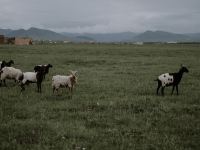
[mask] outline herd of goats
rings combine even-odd
[[[13,62],[15,61],[11,60],[8,62],[4,61],[0,61],[0,86],[2,86],[3,82],[6,87],[6,81],[4,80],[9,79],[15,80],[15,82],[19,83],[20,87],[21,87],[21,91],[25,91],[25,85],[27,85],[30,83],[36,83],[37,85],[37,91],[41,93],[41,84],[44,79],[45,79],[45,75],[49,72],[49,68],[50,68],[54,67],[50,64],[36,65],[33,72],[23,72],[19,69],[10,66],[15,63]],[[175,73],[166,73],[159,75],[157,79],[155,80],[158,84],[156,92],[158,96],[160,87],[161,87],[161,93],[164,97],[164,91],[165,87],[170,86],[172,86],[172,90],[171,94],[173,94],[174,90],[175,87],[176,89],[177,95],[179,94],[178,91],[178,86],[181,80],[184,73],[188,73],[189,71],[185,66],[181,65],[181,67],[179,71]],[[66,76],[67,75],[56,75],[52,77],[52,82],[53,94],[55,91],[58,92],[58,89],[62,87],[69,88],[72,97],[73,88],[77,82],[77,71],[70,71],[70,75]]]
[[[19,69],[12,67],[10,66],[15,63],[13,62],[15,61],[11,60],[8,62],[4,61],[0,61],[0,76],[1,78],[0,85],[4,84],[6,87],[6,83],[5,81],[6,79],[10,79],[15,80],[15,82],[19,83],[20,87],[21,87],[21,91],[24,91],[25,89],[25,85],[27,85],[30,83],[36,83],[37,85],[37,91],[41,93],[41,86],[42,82],[45,78],[45,75],[48,74],[50,68],[54,67],[51,64],[37,65],[34,67],[34,71],[32,72],[23,72]],[[67,75],[56,75],[52,77],[52,82],[53,94],[56,90],[58,93],[58,89],[61,87],[68,87],[72,97],[73,88],[77,82],[77,71],[70,71],[70,75],[66,76]]]

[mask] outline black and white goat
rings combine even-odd
[[[36,65],[34,68],[35,73],[36,72],[40,70],[41,70],[41,67],[44,71],[44,75],[43,73],[44,76],[44,80],[45,79],[45,75],[49,73],[49,68],[50,68],[54,67],[50,64],[47,64],[43,65]]]
[[[157,94],[157,96],[160,88],[161,87],[162,87],[161,89],[161,93],[164,97],[164,88],[168,86],[172,86],[172,90],[171,94],[172,96],[175,86],[176,88],[177,95],[179,94],[178,91],[178,86],[182,78],[184,72],[188,73],[190,71],[187,68],[181,65],[181,67],[179,71],[175,73],[168,73],[160,74],[162,75],[158,76],[158,79],[154,81],[158,81]]]
[[[14,62],[15,61],[11,60],[8,62],[7,63],[4,59],[3,61],[0,61],[0,70],[5,67],[11,67],[12,64],[14,64]]]
[[[36,71],[38,72],[24,72],[23,75],[23,79],[21,83],[21,91],[25,90],[25,85],[31,83],[36,83],[37,85],[37,91],[41,93],[42,92],[41,89],[41,84],[43,80],[44,76],[44,69],[42,66],[41,68]]]

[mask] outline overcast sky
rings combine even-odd
[[[189,33],[200,32],[200,0],[0,0],[0,28],[6,28],[17,29],[22,28],[27,29],[31,27],[36,27],[46,29],[48,29],[59,32],[76,32],[81,33],[85,32],[90,33],[104,33],[125,32],[129,31],[134,32],[142,32],[148,30],[161,30],[178,33]]]

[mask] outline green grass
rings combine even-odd
[[[108,150],[113,149],[134,150],[191,150],[200,148],[200,92],[199,88],[200,74],[200,44],[173,44],[169,45],[165,44],[125,45],[99,44],[58,44],[56,45],[44,45],[22,46],[0,45],[0,60],[6,60],[13,59],[15,62],[15,67],[25,71],[33,71],[33,67],[37,64],[51,63],[53,66],[42,85],[42,94],[37,93],[35,84],[28,86],[24,92],[20,94],[20,88],[12,81],[7,81],[8,87],[0,87],[0,149],[39,150],[57,150],[76,149],[97,150],[101,149]],[[170,95],[171,88],[165,88],[165,97],[155,95],[157,83],[153,80],[161,73],[178,71],[180,64],[184,64],[188,66],[190,72],[184,75],[179,87],[180,91],[180,96]],[[69,94],[67,89],[61,89],[59,95],[52,95],[51,80],[52,76],[58,74],[68,74],[68,70],[78,70],[78,84],[74,92],[73,98],[69,100]]]

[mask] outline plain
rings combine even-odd
[[[0,45],[0,59],[8,60],[13,59],[15,62],[14,67],[27,71],[33,71],[33,67],[38,64],[52,64],[53,66],[42,84],[42,93],[37,93],[35,84],[29,85],[24,92],[20,93],[20,87],[13,81],[7,81],[7,87],[0,87],[0,149],[18,149],[22,150],[33,149],[51,150],[80,149],[102,149],[106,150],[115,149],[169,150],[191,150],[200,148],[200,92],[199,88],[200,78],[200,44],[146,44],[142,45],[124,44],[42,44],[40,45],[24,46]],[[156,95],[156,90],[157,84],[154,80],[159,74],[167,72],[175,72],[179,70],[181,64],[187,65],[190,72],[184,75],[179,87],[180,91],[180,96],[170,95],[171,87],[166,88],[164,97]],[[58,74],[68,75],[69,70],[78,70],[78,82],[72,99],[68,99],[69,93],[67,89],[62,89],[57,96],[52,93],[51,80],[52,76]]]

